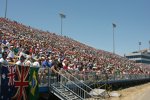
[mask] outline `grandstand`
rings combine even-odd
[[[129,81],[133,80],[137,82],[138,80],[142,79],[148,79],[150,74],[150,65],[136,63],[127,59],[127,58],[103,50],[99,50],[92,47],[86,45],[66,36],[61,36],[54,33],[47,32],[33,28],[29,26],[26,26],[16,21],[12,21],[4,18],[0,18],[0,37],[1,49],[0,47],[1,53],[4,49],[4,47],[7,47],[7,51],[12,51],[14,54],[14,56],[8,56],[8,61],[9,63],[14,64],[17,62],[20,57],[20,53],[23,52],[26,56],[26,60],[29,61],[24,64],[27,66],[34,66],[33,63],[37,61],[39,64],[39,78],[42,73],[49,75],[49,69],[42,63],[48,59],[49,63],[54,60],[61,62],[62,66],[60,71],[63,70],[60,75],[64,83],[59,84],[68,91],[72,93],[75,98],[80,100],[87,97],[92,97],[89,93],[92,89],[89,85],[94,83],[98,83],[102,84],[103,82],[113,84],[117,82],[126,82],[125,80]],[[58,86],[56,86],[54,77],[52,78],[43,75],[40,79],[39,84],[43,85],[43,79],[45,84],[47,83],[56,91],[52,91],[55,95],[62,99],[66,99],[68,97],[60,95],[62,91],[59,91]],[[79,93],[78,91],[79,89],[81,95],[76,95]],[[45,68],[48,72],[46,74]],[[70,82],[71,84],[73,86],[70,86]],[[44,69],[44,72],[41,70]],[[40,90],[43,91],[45,90]]]

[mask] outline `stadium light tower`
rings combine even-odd
[[[63,18],[67,18],[65,17],[67,16],[61,13],[58,15],[60,15],[61,21],[61,36],[62,34],[62,23],[63,25],[62,20]]]
[[[139,42],[139,52],[141,49],[141,42]]]
[[[112,23],[113,29],[113,54],[115,54],[115,41],[114,32],[115,27],[116,29],[116,24]]]
[[[150,40],[149,42],[149,51],[150,49]]]
[[[7,16],[7,0],[6,1],[5,5],[6,3],[5,8],[5,19]]]

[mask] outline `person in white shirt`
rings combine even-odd
[[[13,62],[14,57],[15,55],[13,51],[13,46],[10,46],[9,51],[7,58],[11,61]]]
[[[26,55],[25,66],[29,66],[32,67],[33,61],[32,63],[31,56],[26,54],[25,57]]]
[[[9,65],[8,64],[7,57],[8,56],[7,52],[3,52],[2,54],[2,58],[0,59],[0,63],[5,66]]]
[[[35,59],[35,62],[33,63],[33,67],[40,67],[41,66],[39,62],[40,62],[39,59]]]
[[[16,63],[16,65],[25,66],[25,62],[26,58],[24,55],[21,55],[20,58]]]

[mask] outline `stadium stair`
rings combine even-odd
[[[74,92],[72,91],[66,87],[59,83],[55,84],[57,83],[55,83],[50,86],[53,88],[53,92],[56,96],[62,100],[81,100],[83,99],[78,96],[74,94],[76,93],[72,93]]]
[[[72,75],[70,73],[66,72],[65,71],[66,75],[64,74],[59,74],[59,75],[61,78],[60,82],[58,82],[56,77],[53,77],[49,76],[51,77],[49,87],[50,93],[52,93],[56,96],[62,100],[88,100],[88,98],[93,98],[93,100],[94,100],[95,97],[89,93],[89,92],[93,90],[93,89],[88,86],[83,82],[82,82]],[[70,78],[74,80],[75,81],[70,80]],[[100,95],[98,96],[100,97]],[[100,100],[102,99],[98,99]]]

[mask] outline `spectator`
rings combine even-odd
[[[60,72],[59,74],[60,68],[59,64],[58,66],[58,61],[55,60],[53,63],[53,66],[49,69],[51,69],[51,76],[56,76],[57,78],[57,82],[61,81],[60,80],[60,74],[59,76]]]
[[[33,67],[40,67],[40,59],[35,59],[34,64],[33,62]]]
[[[8,53],[7,59],[8,58],[10,62],[15,62],[13,60],[15,55],[13,51],[13,46],[10,46]]]
[[[26,55],[25,57],[25,55],[21,55],[20,58],[16,63],[16,65],[25,66]]]
[[[47,56],[44,61],[42,63],[42,67],[51,67],[52,65],[53,64],[49,62],[49,58]]]
[[[0,59],[0,63],[5,66],[9,65],[8,64],[8,63],[7,59],[6,59],[8,55],[7,52],[3,52],[2,54],[2,58]]]

